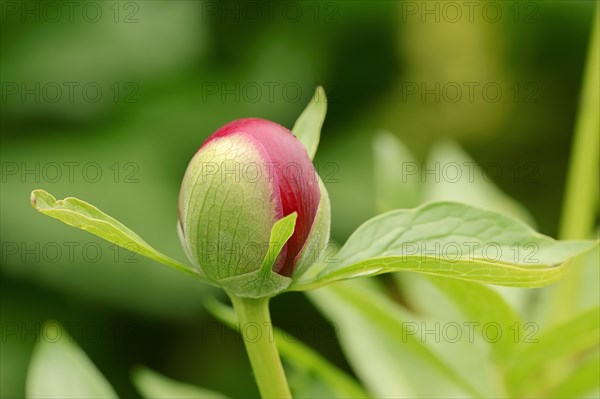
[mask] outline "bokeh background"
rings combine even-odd
[[[49,319],[61,321],[123,397],[136,397],[129,376],[133,366],[143,364],[174,378],[240,397],[256,391],[241,341],[202,310],[205,296],[221,294],[169,269],[36,213],[29,204],[29,192],[40,187],[59,197],[74,196],[90,202],[125,223],[158,249],[178,259],[185,259],[175,228],[179,185],[188,162],[204,139],[221,125],[240,117],[264,117],[290,128],[320,83],[327,90],[329,109],[315,162],[330,192],[332,204],[332,237],[342,243],[361,222],[378,213],[374,196],[372,140],[377,131],[386,130],[400,138],[421,161],[439,139],[457,140],[480,166],[494,165],[494,183],[528,209],[541,232],[556,237],[571,141],[595,1],[473,2],[469,7],[457,2],[348,1],[220,2],[214,1],[34,2],[1,1],[1,11],[1,261],[1,397],[23,397],[27,366],[40,324]],[[301,294],[285,294],[272,302],[274,322],[294,333],[343,368],[350,371],[329,324]]]

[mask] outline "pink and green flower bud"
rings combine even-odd
[[[313,234],[319,208],[328,208],[321,211],[320,220],[329,219],[329,205],[321,206],[321,186],[319,178],[303,145],[289,130],[274,122],[255,118],[248,118],[234,121],[220,128],[204,142],[189,164],[182,183],[179,201],[179,222],[180,236],[187,254],[208,280],[218,285],[227,280],[245,275],[250,275],[260,269],[269,245],[271,230],[275,222],[292,213],[297,212],[296,224],[292,235],[283,247],[272,267],[272,271],[283,277],[292,277],[298,265],[306,262],[310,244],[321,245],[328,235],[329,221],[319,224],[318,232]]]

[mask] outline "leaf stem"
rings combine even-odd
[[[262,398],[292,398],[275,341],[268,306],[269,298],[243,298],[230,294],[231,301],[238,317],[239,326],[256,380]]]

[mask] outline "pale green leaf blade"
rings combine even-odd
[[[292,129],[292,133],[302,142],[305,147],[310,158],[314,158],[319,143],[322,126],[327,112],[327,99],[323,87],[318,86],[312,99],[305,109],[296,121]]]
[[[596,398],[600,397],[600,349],[583,361],[574,371],[570,373],[569,378],[564,381],[552,390],[550,396],[556,398]]]
[[[34,350],[28,373],[26,387],[26,398],[87,399],[96,398],[100,399],[117,398],[117,394],[96,367],[62,327],[56,322],[52,321],[44,324],[40,333],[40,339]]]
[[[357,382],[318,353],[309,347],[303,344],[300,340],[288,333],[274,327],[274,335],[277,347],[283,359],[297,369],[310,374],[325,386],[332,397],[337,398],[368,398],[367,394]],[[205,302],[206,309],[214,316],[232,329],[237,329],[237,317],[233,309],[213,299]],[[298,395],[298,390],[293,386],[289,387],[295,395]]]
[[[225,395],[209,390],[188,384],[173,380],[152,370],[145,367],[137,367],[132,374],[132,379],[135,386],[143,398],[148,399],[171,399],[175,398],[180,399],[227,399]]]
[[[442,201],[456,201],[491,210],[506,213],[526,223],[535,228],[535,221],[525,207],[502,191],[492,180],[510,178],[523,182],[531,182],[538,178],[537,164],[525,162],[520,162],[508,168],[500,168],[494,164],[479,166],[458,143],[450,139],[444,139],[436,142],[429,153],[426,164],[421,171],[430,173],[421,174],[423,178],[423,197],[425,202]],[[526,312],[532,291],[515,289],[505,287],[495,286],[491,288],[497,291],[520,311]]]
[[[533,226],[533,219],[524,207],[501,191],[490,179],[479,165],[455,142],[448,139],[437,141],[429,153],[426,163],[417,163],[409,152],[395,136],[385,132],[374,141],[374,162],[375,170],[374,177],[377,204],[380,213],[397,208],[410,208],[418,206],[421,202],[446,201],[456,201],[488,209],[507,213]],[[525,310],[527,301],[532,292],[506,287],[495,286],[491,288],[496,290],[520,310]],[[537,170],[533,164],[520,164],[503,174],[505,176],[510,172],[512,177],[525,181],[535,179]],[[422,281],[417,278],[409,277],[405,274],[398,277],[399,281],[407,279]]]
[[[515,353],[507,367],[506,380],[515,397],[532,397],[541,395],[569,378],[563,371],[570,369],[580,361],[581,357],[587,354],[592,355],[600,350],[600,308],[596,307],[580,314],[562,324],[538,334],[533,335],[521,341],[519,351]]]
[[[396,210],[378,216],[366,222],[356,230],[336,255],[336,262],[330,262],[313,279],[297,281],[290,289],[302,290],[319,286],[343,279],[400,271],[411,271],[497,285],[520,287],[535,287],[547,285],[560,279],[569,269],[569,261],[578,255],[594,247],[597,242],[589,241],[558,241],[536,232],[526,225],[506,215],[458,203],[441,202],[426,204],[412,210]]]
[[[579,268],[579,272],[570,274],[569,278],[576,280],[575,289],[569,293],[569,305],[567,309],[559,297],[559,291],[564,288],[564,280],[559,284],[552,285],[541,290],[537,294],[537,300],[534,304],[532,311],[533,316],[543,328],[559,324],[569,319],[573,315],[600,306],[600,273],[599,261],[600,257],[600,247],[596,246],[594,249],[577,258],[573,266],[574,269]],[[562,310],[559,315],[557,310]]]
[[[324,385],[331,398],[368,398],[367,394],[358,383],[344,372],[331,363],[317,352],[302,343],[291,335],[280,330],[276,329],[275,334],[278,340],[278,348],[283,357],[297,369],[317,380]],[[294,391],[299,397],[298,389]]]
[[[377,208],[380,212],[386,212],[395,209],[413,208],[421,204],[422,190],[422,184],[420,171],[421,167],[410,152],[399,139],[389,132],[381,132],[373,139],[373,150],[375,199]]]
[[[364,279],[344,282],[306,293],[311,300],[337,328],[340,344],[354,370],[374,397],[501,397],[505,391],[500,377],[485,356],[466,339],[447,343],[441,334],[436,337],[429,334],[429,338],[416,331],[422,328],[432,329],[433,324],[423,327],[424,320],[415,317],[374,288],[373,281]]]
[[[169,257],[154,249],[135,233],[118,221],[91,205],[76,198],[70,197],[60,200],[43,190],[34,190],[31,194],[31,204],[35,209],[44,214],[59,220],[68,225],[84,230],[133,252],[137,253],[191,275],[198,277],[200,273],[196,270]]]
[[[449,302],[457,309],[459,318],[452,320],[467,323],[473,323],[473,330],[483,335],[487,334],[486,329],[491,327],[493,331],[502,331],[497,340],[495,338],[486,342],[497,360],[501,363],[505,362],[513,349],[515,339],[524,327],[524,323],[519,315],[503,298],[498,292],[484,285],[477,283],[429,275],[425,278],[443,295],[442,300]],[[433,298],[427,298],[428,302]],[[445,315],[435,315],[441,317]]]

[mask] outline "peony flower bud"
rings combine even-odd
[[[219,285],[225,280],[259,271],[268,248],[271,230],[276,221],[292,213],[297,212],[295,229],[273,265],[271,270],[282,276],[291,277],[306,248],[316,220],[321,198],[319,178],[303,145],[288,129],[271,121],[255,118],[248,118],[234,121],[220,128],[204,142],[189,164],[182,183],[179,200],[179,227],[181,240],[188,256],[198,267],[208,280]],[[320,231],[318,240],[322,242],[324,234]],[[327,203],[326,216],[328,220],[329,212]]]

